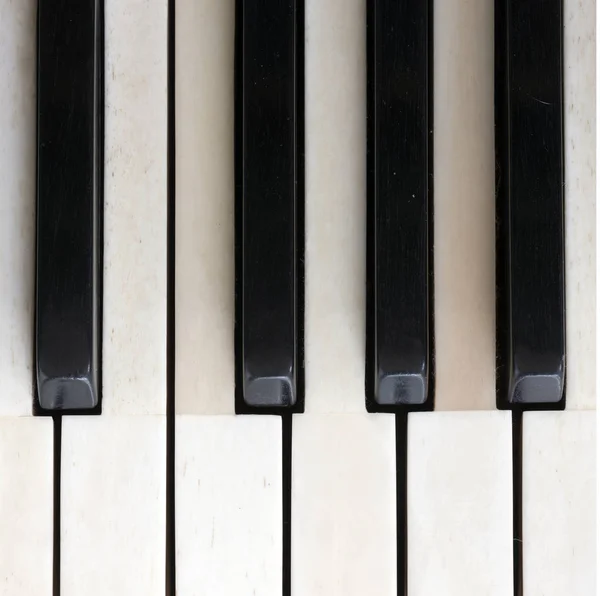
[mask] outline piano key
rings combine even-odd
[[[3,281],[0,297],[0,378],[2,382],[0,397],[0,506],[4,514],[0,523],[0,574],[3,594],[10,596],[48,596],[52,594],[53,571],[53,421],[48,418],[32,417],[33,392],[33,314],[35,246],[35,165],[36,1],[28,0],[15,3],[10,0],[0,0],[0,131],[0,275]]]
[[[295,480],[292,492],[292,594],[331,595],[396,594],[396,462],[394,445],[395,429],[393,416],[380,414],[335,413],[322,415],[310,414],[295,416],[293,426],[293,473]]]
[[[408,593],[415,596],[445,593],[504,595],[513,593],[512,472],[510,412],[491,411],[487,412],[465,412],[409,413],[408,438],[407,515],[408,519]]]
[[[61,505],[61,595],[137,594],[164,595],[165,578],[166,450],[166,420],[164,416],[108,416],[98,417],[64,417],[62,422]],[[133,569],[144,570],[141,574]]]
[[[292,417],[291,594],[326,595],[396,594],[396,527],[395,428],[392,414],[367,414],[365,407],[365,196],[366,4],[361,0],[324,2],[308,0],[306,6],[306,304],[305,314],[306,332],[306,413]]]
[[[365,356],[365,259],[366,171],[365,167],[366,109],[365,0],[321,2],[306,0],[305,82],[306,180],[306,272],[305,337],[306,413],[364,412]]]
[[[434,190],[435,356],[435,410],[495,410],[496,327],[495,264],[494,139],[493,116],[494,97],[493,60],[493,1],[451,0],[434,3]]]
[[[524,412],[523,417],[523,594],[542,593],[549,596],[571,593],[584,596],[596,594],[596,457],[596,414],[592,411],[570,411],[566,412]]]
[[[511,413],[495,411],[496,381],[495,375],[494,194],[493,77],[494,3],[475,0],[453,0],[434,4],[434,94],[435,260],[436,390],[434,413],[408,413],[407,464],[407,564],[408,592],[411,596],[437,593],[510,594],[513,587],[513,565]]]
[[[145,595],[165,594],[166,429],[167,197],[167,152],[168,0],[149,3],[137,0],[116,3],[106,3],[106,63],[105,158],[106,162],[104,276],[103,414],[98,420],[80,417],[63,419],[63,446],[61,490],[61,582],[62,595],[115,593],[115,583],[132,593],[141,584]],[[151,570],[141,579],[130,572],[133,568]],[[89,543],[97,548],[92,565],[89,555]],[[127,496],[117,493],[127,486]]]
[[[562,1],[558,0],[542,5],[507,1],[498,3],[496,18],[501,24],[498,28],[500,42],[496,51],[496,138],[498,161],[498,199],[500,203],[499,266],[503,268],[499,282],[501,326],[506,328],[499,338],[503,369],[500,374],[502,381],[498,397],[501,405],[538,405],[564,407],[565,340],[563,182]]]
[[[4,513],[0,527],[0,572],[2,579],[2,594],[9,596],[49,596],[53,594],[53,422],[50,418],[18,417],[2,417],[0,421],[0,504]]]
[[[301,409],[302,389],[298,371],[299,286],[299,261],[301,257],[299,215],[303,194],[302,133],[303,53],[298,46],[304,42],[303,0],[247,2],[237,2],[236,31],[237,40],[236,82],[236,250],[240,252],[236,276],[238,356],[236,376],[236,400],[238,413],[253,408],[288,408],[298,405]]]
[[[204,0],[197,2],[178,0],[176,14],[176,163],[176,254],[175,339],[176,343],[175,376],[176,414],[234,414],[233,390],[234,364],[233,324],[234,318],[234,227],[233,90],[235,1]]]
[[[0,87],[0,207],[0,277],[3,281],[0,297],[0,326],[2,337],[0,344],[0,377],[2,381],[2,391],[0,397],[0,416],[26,416],[32,413],[33,308],[35,248],[35,192],[36,128],[35,105],[36,63],[35,55],[36,39],[36,3],[32,0],[15,3],[9,0],[0,0],[0,57],[0,73],[3,83]]]
[[[523,588],[527,594],[535,589],[549,595],[565,593],[594,594],[596,581],[595,554],[595,411],[595,278],[594,237],[595,208],[594,127],[589,124],[594,121],[594,2],[590,0],[582,3],[569,0],[564,5],[564,47],[565,223],[566,279],[568,378],[566,389],[566,408],[580,411],[554,412],[527,412],[523,414],[522,437],[522,500]]]
[[[282,438],[280,418],[271,416],[252,417],[216,416],[178,416],[176,420],[176,560],[177,595],[250,594],[280,595],[282,583]]]
[[[102,132],[103,102],[102,76],[103,69],[102,10],[100,0],[72,3],[61,0],[41,0],[38,4],[38,89],[37,235],[36,290],[36,351],[37,397],[40,409],[47,411],[93,409],[100,404],[101,270],[101,224],[103,169],[103,136]]]
[[[430,349],[430,248],[430,195],[432,188],[432,126],[430,108],[431,18],[429,4],[425,2],[398,2],[382,0],[367,4],[368,18],[368,166],[367,195],[368,199],[367,330],[367,409],[377,411],[386,410],[406,411],[407,407],[432,406],[433,394],[429,389]]]
[[[244,417],[234,416],[234,243],[233,156],[235,0],[178,0],[175,13],[176,190],[175,403],[175,531],[177,592],[180,596],[214,593],[216,587],[222,592],[241,593],[281,594],[282,580],[282,425],[279,417],[261,416]]]
[[[580,2],[566,0],[564,7],[564,63],[565,209],[566,339],[568,359],[568,380],[566,409],[594,409],[596,402],[596,305],[595,290],[596,268],[596,224],[595,123],[595,3],[591,0]]]

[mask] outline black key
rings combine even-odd
[[[236,279],[236,412],[267,411],[271,409],[301,409],[303,404],[300,355],[301,343],[300,305],[302,297],[300,284],[303,236],[303,69],[304,18],[302,0],[238,0],[236,7]]]
[[[499,352],[501,365],[498,399],[498,407],[564,408],[565,362],[565,310],[563,160],[562,0],[525,2],[518,0],[498,0],[496,7],[496,124],[498,204]]]
[[[368,84],[367,259],[367,329],[366,404],[369,411],[404,411],[418,409],[431,409],[433,401],[431,387],[432,324],[430,320],[432,287],[432,159],[433,155],[432,88],[432,14],[430,2],[410,0],[376,0],[367,3]]]
[[[41,411],[87,410],[100,407],[101,277],[102,273],[101,240],[103,169],[103,7],[101,0],[38,0],[38,103],[36,345],[37,398]]]

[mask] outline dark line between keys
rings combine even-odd
[[[167,91],[167,270],[166,361],[166,500],[165,591],[166,596],[175,596],[176,592],[175,508],[175,249],[175,189],[176,185],[175,174],[175,0],[168,0],[168,15],[167,54],[168,68]]]
[[[407,475],[407,439],[408,413],[395,414],[396,465],[396,514],[397,518],[396,522],[397,540],[397,592],[398,596],[405,596],[407,592]]]
[[[519,408],[512,411],[512,453],[513,475],[513,563],[514,585],[514,596],[523,596],[523,551],[522,528],[522,412]]]
[[[291,596],[291,517],[292,503],[291,492],[292,470],[292,455],[293,415],[291,413],[282,415],[282,521],[282,596]]]
[[[62,433],[62,415],[53,415],[53,437],[54,441],[53,462],[53,580],[53,596],[60,596],[60,592],[61,578],[60,573],[61,561],[60,538],[61,500],[61,455]]]

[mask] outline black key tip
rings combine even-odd
[[[562,370],[552,374],[515,374],[512,378],[509,387],[509,403],[516,404],[554,404],[560,402],[563,395],[564,377]]]
[[[379,372],[375,394],[375,401],[380,405],[390,406],[399,405],[420,405],[424,404],[427,398],[427,379],[426,375],[420,374],[409,374],[401,373],[397,374],[383,373]]]
[[[247,405],[254,407],[288,407],[294,405],[296,401],[296,392],[290,377],[286,376],[263,376],[261,377],[252,377],[246,378],[244,386],[244,400]]]
[[[98,403],[97,394],[93,385],[88,378],[48,378],[41,374],[38,374],[38,398],[40,407],[45,410],[68,410],[91,409],[96,407]]]

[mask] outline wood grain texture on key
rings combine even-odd
[[[567,392],[566,409],[594,409],[596,405],[596,299],[595,293],[596,267],[596,122],[595,59],[596,39],[595,0],[566,0],[564,5],[564,73],[565,199],[565,254],[566,298]]]
[[[484,412],[409,413],[408,439],[407,515],[408,519],[408,593],[412,596],[429,596],[433,594],[455,594],[501,596],[512,594],[513,577],[512,475],[510,412],[492,411]]]
[[[178,0],[176,8],[176,75],[175,80],[176,126],[176,268],[175,316],[176,320],[175,407],[177,414],[234,414],[234,194],[233,101],[235,0]]]
[[[367,119],[368,126],[367,179],[367,357],[366,376],[367,408],[371,411],[403,411],[416,408],[432,408],[433,402],[430,380],[432,339],[430,322],[430,303],[432,276],[430,223],[433,182],[432,176],[433,126],[430,104],[432,15],[429,2],[403,2],[380,0],[367,3],[368,84]]]
[[[498,222],[499,351],[500,363],[498,403],[500,407],[564,407],[565,361],[565,322],[563,124],[562,0],[553,0],[543,4],[504,0],[496,0],[496,134]]]
[[[495,244],[494,157],[493,101],[494,83],[494,6],[492,0],[448,0],[434,3],[434,166],[435,188],[434,206],[435,338],[436,410],[495,410]]]
[[[236,114],[235,119],[236,207],[236,409],[238,413],[271,409],[303,410],[303,377],[299,358],[300,328],[300,296],[302,245],[301,219],[303,195],[303,86],[304,0],[239,0],[236,4]]]
[[[38,107],[36,287],[36,349],[37,405],[44,411],[98,409],[101,399],[101,309],[103,173],[103,77],[104,73],[103,0],[86,0],[75,3],[63,0],[40,0],[38,4],[38,66],[37,99]]]
[[[0,0],[0,75],[3,82],[0,88],[0,208],[0,278],[4,281],[0,297],[0,377],[2,384],[0,399],[0,416],[26,416],[32,413],[32,365],[34,329],[33,325],[35,242],[36,93],[36,0],[26,0],[16,3],[9,0]]]
[[[523,420],[523,594],[566,595],[591,596],[596,594],[596,550],[597,546],[596,513],[596,416],[594,411],[569,411],[565,412],[524,412]]]

